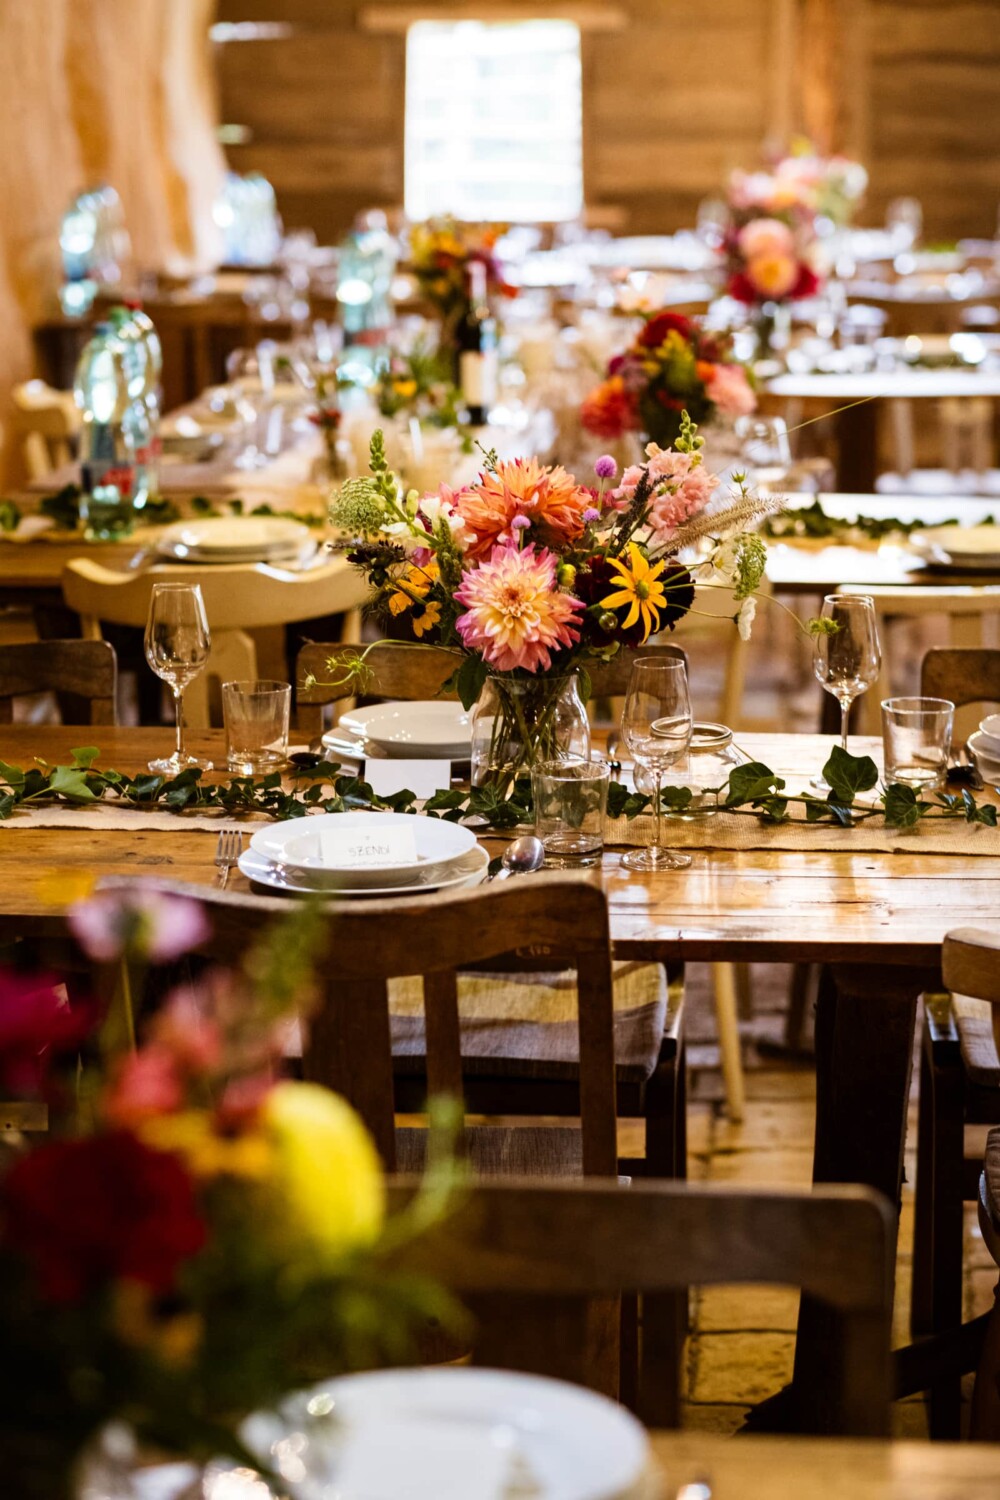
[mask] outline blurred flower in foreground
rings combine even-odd
[[[165,892],[141,888],[131,892],[113,891],[101,892],[71,907],[67,915],[71,931],[87,955],[96,962],[110,962],[124,956],[141,958],[153,963],[166,963],[194,949],[209,936],[210,927],[202,907],[195,901]]]

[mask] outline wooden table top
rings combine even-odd
[[[768,576],[775,589],[795,593],[828,592],[839,584],[905,586],[915,584],[949,586],[1000,581],[997,576],[944,573],[929,569],[897,539],[878,542],[799,539],[769,542]],[[152,544],[162,527],[145,527],[121,542],[89,543],[76,536],[42,537],[29,542],[10,542],[0,537],[0,590],[59,589],[63,566],[75,557],[85,556],[109,568],[126,568],[142,550]],[[951,521],[970,526],[1000,515],[1000,498],[959,496],[935,497],[865,494],[824,494],[820,501],[827,514],[849,523],[859,514],[879,519],[898,519],[907,523],[918,520],[931,527]],[[791,508],[810,504],[814,496],[797,494],[788,496]]]
[[[713,1500],[988,1500],[1000,1492],[1000,1447],[992,1445],[838,1439],[828,1440],[751,1436],[734,1439],[692,1432],[652,1434],[653,1453],[671,1494],[682,1485],[708,1480]]]
[[[871,398],[900,399],[938,399],[948,397],[1000,397],[1000,368],[993,364],[985,368],[902,368],[890,370],[873,370],[853,373],[791,372],[779,375],[766,382],[764,389],[768,395],[785,398],[849,401]]]
[[[653,958],[671,954],[706,960],[747,959],[852,961],[900,965],[936,965],[945,933],[959,925],[1000,926],[1000,886],[994,861],[988,857],[817,851],[694,851],[690,868],[649,876],[624,871],[619,850],[606,851],[603,869],[616,951],[620,956]],[[47,902],[38,878],[56,871],[92,871],[97,874],[148,875],[207,885],[215,881],[215,838],[179,817],[176,830],[128,829],[86,830],[0,827],[0,920],[15,928],[50,929],[59,923],[59,911]],[[0,726],[0,758],[24,766],[37,754],[52,763],[67,759],[73,745],[97,744],[102,751],[98,764],[133,773],[170,746],[170,729],[14,726]],[[823,764],[831,742],[817,735],[741,735],[741,747],[779,772],[800,777]],[[190,737],[192,750],[222,760],[223,736],[219,731]],[[230,889],[250,889],[237,870],[233,872]],[[858,739],[851,747],[873,749],[873,742]]]

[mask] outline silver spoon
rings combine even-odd
[[[501,868],[493,879],[501,880],[517,875],[531,873],[540,869],[544,861],[545,851],[541,840],[534,835],[524,835],[515,839],[506,847],[501,858]]]

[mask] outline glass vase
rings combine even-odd
[[[757,307],[753,317],[753,329],[756,341],[755,362],[760,361],[764,362],[782,358],[790,340],[791,330],[791,309],[788,303],[767,301]]]
[[[504,796],[509,795],[518,779],[528,777],[536,761],[587,759],[590,754],[590,728],[584,703],[580,697],[576,673],[565,676],[523,678],[489,677],[472,712],[471,780],[474,786],[494,785]]]

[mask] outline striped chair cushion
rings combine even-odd
[[[458,979],[463,1067],[470,1076],[537,1078],[555,1081],[576,1079],[579,1063],[576,981],[573,971],[562,973],[461,974]],[[669,1003],[679,1003],[679,993],[671,995],[665,969],[659,964],[634,962],[614,964],[615,1059],[619,1080],[643,1082],[653,1074],[668,1021]],[[389,985],[393,1048],[397,1071],[407,1077],[423,1073],[426,1050],[420,978],[395,980]]]

